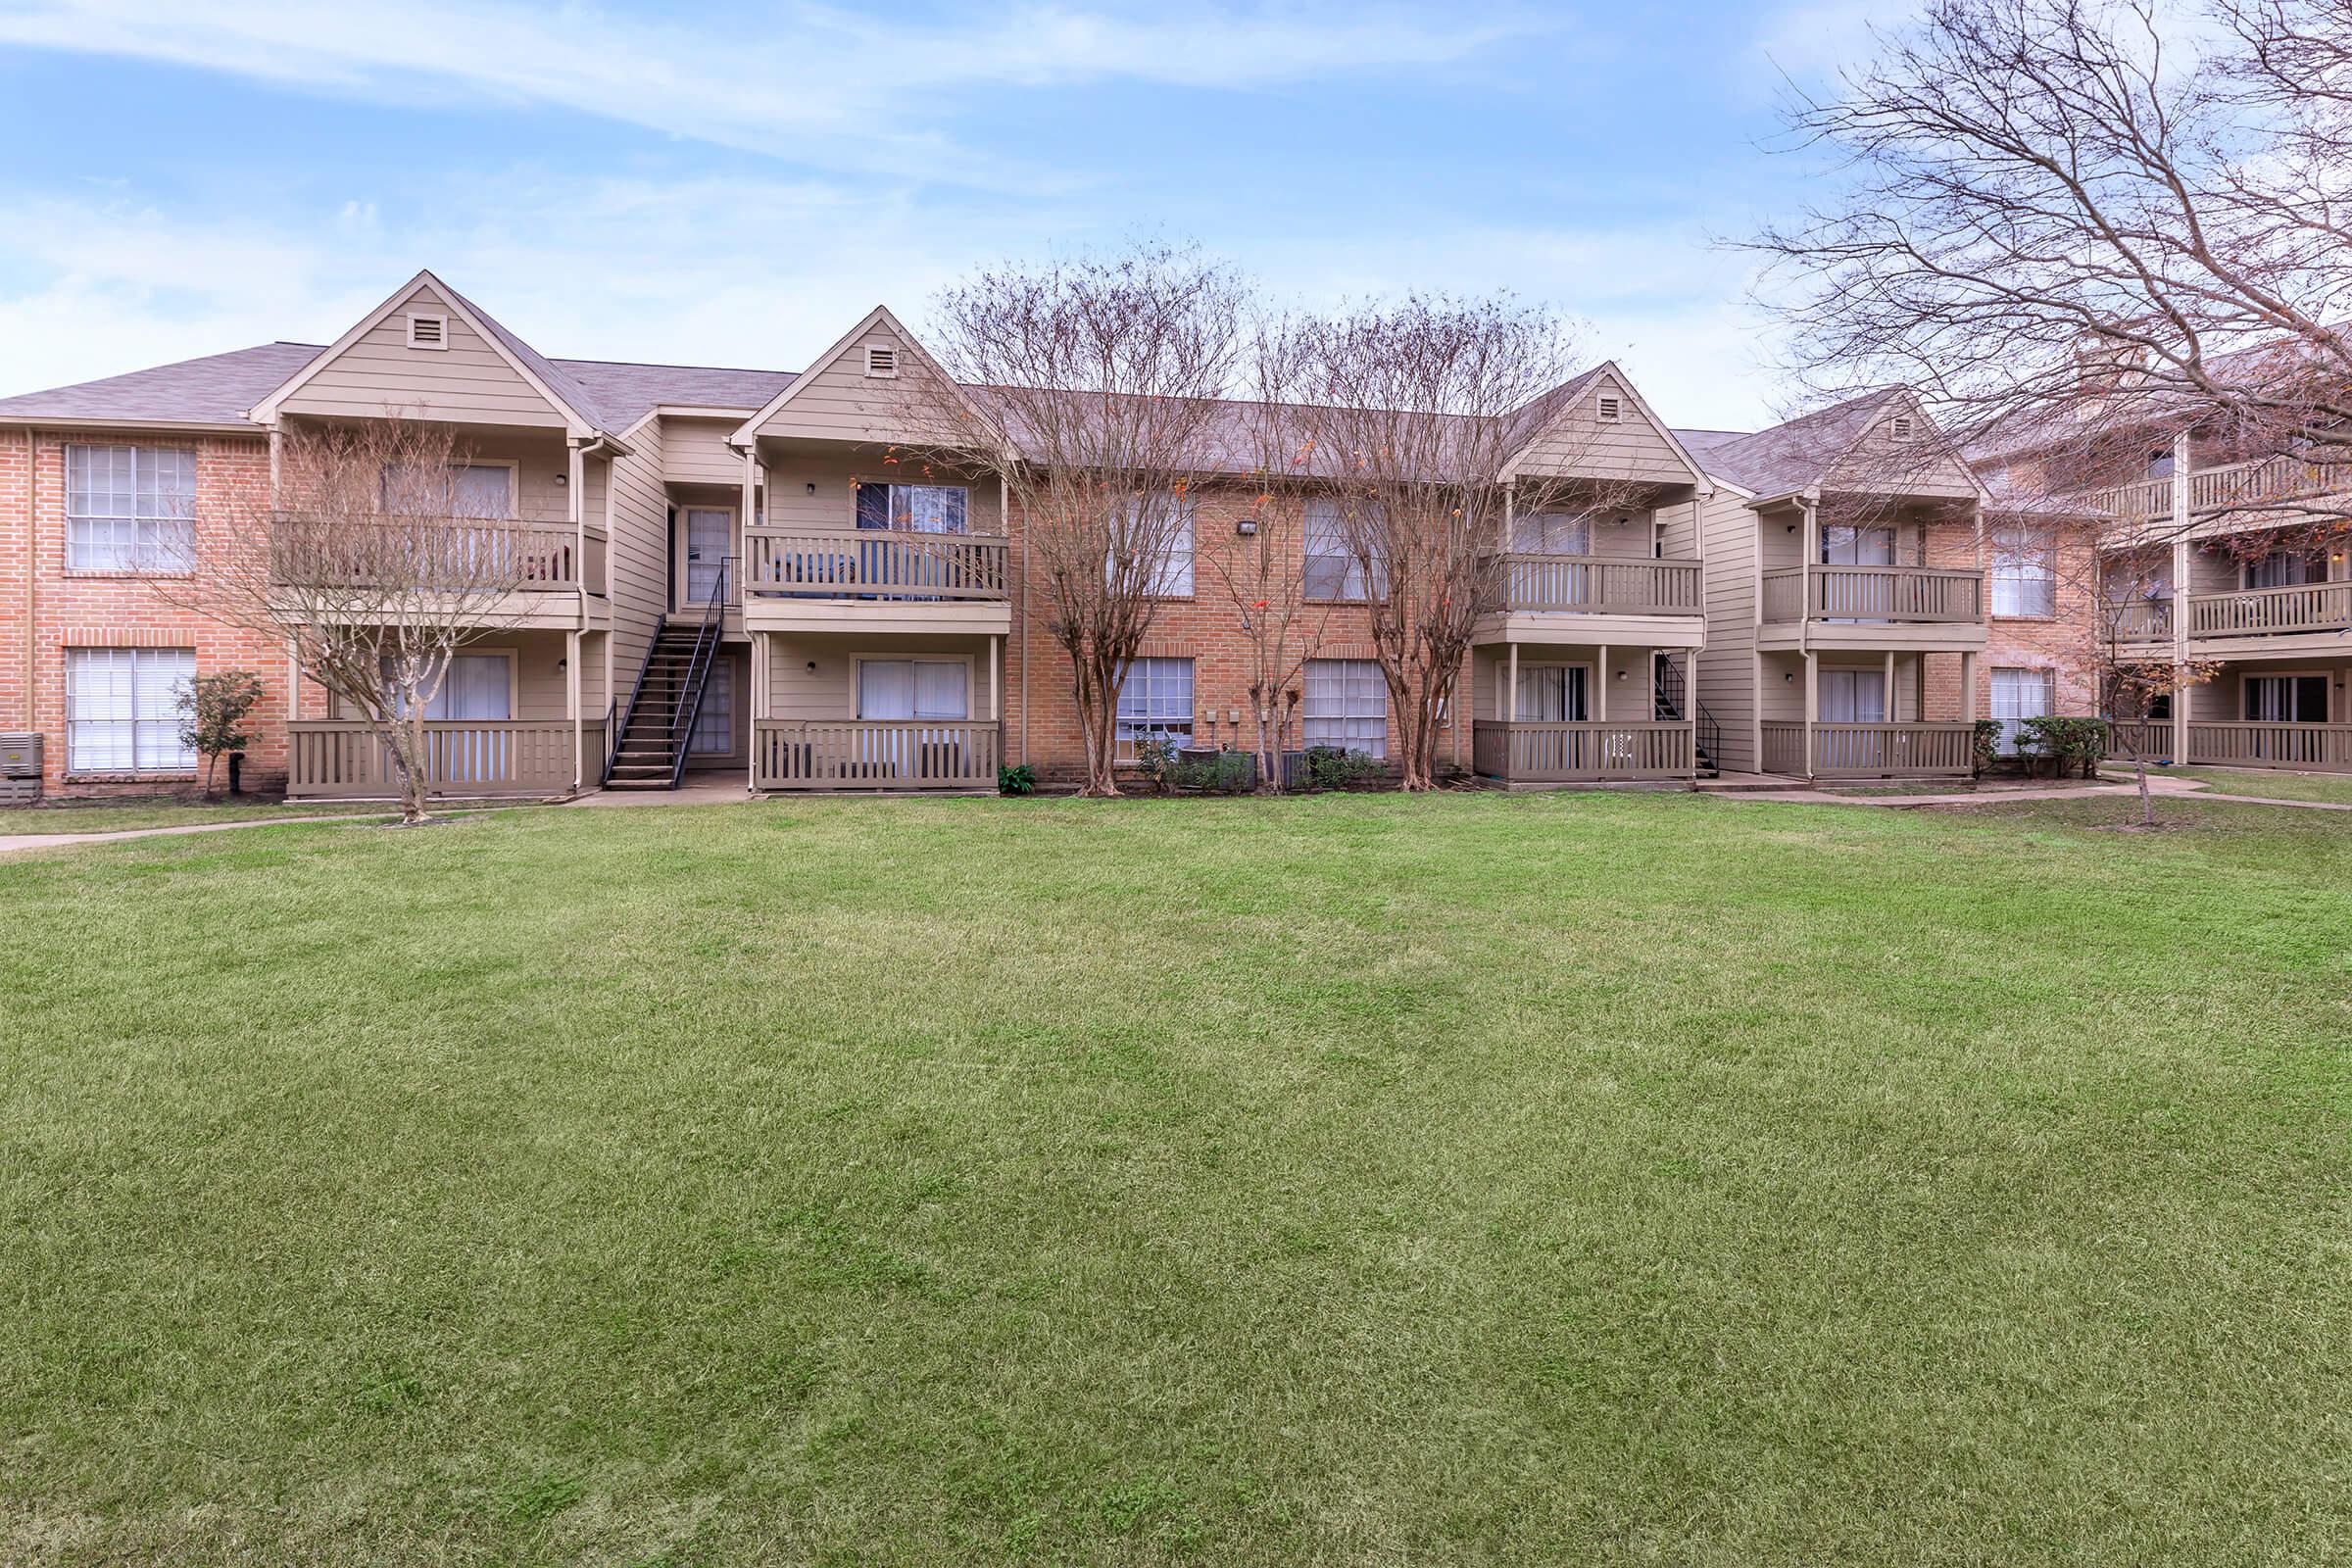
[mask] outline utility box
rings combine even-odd
[[[42,784],[43,738],[39,733],[9,732],[0,734],[0,805],[28,805],[40,798]]]

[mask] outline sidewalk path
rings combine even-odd
[[[228,831],[236,829],[297,823],[321,823],[380,820],[385,813],[379,812],[326,815],[309,814],[101,832],[38,834],[0,834],[0,855],[44,848]]]

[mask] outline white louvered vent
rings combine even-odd
[[[1616,395],[1602,395],[1597,399],[1596,410],[1596,416],[1599,422],[1614,423],[1622,421],[1622,400]]]
[[[869,377],[895,377],[898,373],[898,355],[895,347],[869,346],[865,350],[865,374]]]
[[[1898,441],[1910,439],[1914,432],[1914,422],[1910,415],[1896,415],[1889,420],[1889,429],[1891,437]]]
[[[414,349],[445,350],[448,346],[448,320],[447,316],[411,314],[407,318],[407,346]]]

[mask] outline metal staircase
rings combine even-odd
[[[723,625],[726,586],[735,558],[722,558],[701,620],[680,623],[665,619],[648,648],[602,781],[607,789],[675,789],[681,781],[699,710],[717,652]]]
[[[1670,659],[1653,658],[1653,711],[1658,718],[1674,720],[1694,717],[1696,774],[1703,777],[1720,777],[1721,733],[1719,724],[1703,704],[1690,701],[1682,668]]]

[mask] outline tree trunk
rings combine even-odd
[[[2144,754],[2135,754],[2135,768],[2137,788],[2141,810],[2141,822],[2143,826],[2153,824],[2152,796],[2150,790],[2146,760]]]
[[[404,825],[420,825],[428,820],[427,807],[428,795],[427,744],[421,705],[412,700],[398,727],[406,737],[405,756],[396,759],[400,765],[402,821]]]
[[[1096,661],[1079,666],[1074,660],[1074,668],[1080,670],[1073,687],[1084,750],[1085,777],[1079,792],[1082,797],[1109,798],[1118,796],[1115,775],[1115,698],[1112,681]]]

